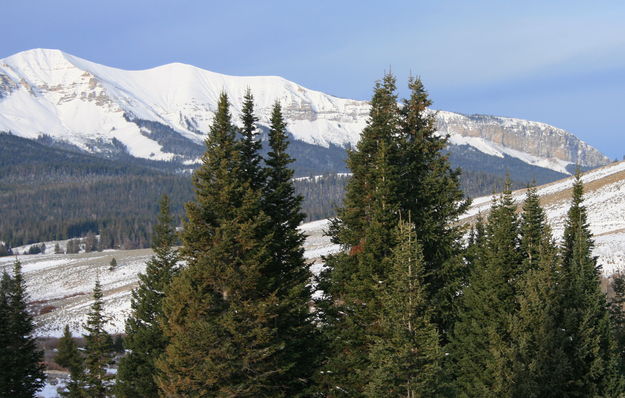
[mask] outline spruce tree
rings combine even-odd
[[[2,366],[0,372],[0,396],[21,398],[32,397],[42,388],[45,378],[43,360],[43,353],[38,349],[36,341],[33,335],[34,329],[33,318],[27,308],[27,296],[20,263],[17,259],[14,264],[12,277],[5,272],[0,285],[0,316],[3,322],[0,331],[0,339],[3,343],[2,354]]]
[[[377,82],[374,90],[369,119],[355,150],[348,152],[348,166],[353,174],[348,184],[343,205],[330,228],[332,241],[345,247],[346,251],[326,258],[326,269],[320,274],[319,287],[325,294],[318,305],[324,324],[324,334],[329,346],[324,365],[318,383],[328,396],[359,396],[369,381],[369,351],[373,338],[379,331],[379,319],[380,298],[376,289],[377,280],[386,279],[387,268],[384,259],[390,255],[395,244],[393,230],[397,224],[399,212],[396,184],[397,180],[396,138],[399,124],[395,80],[392,75],[387,74],[382,82]]]
[[[486,227],[483,247],[477,255],[469,277],[469,284],[464,291],[459,319],[455,326],[451,348],[451,367],[455,373],[457,390],[460,396],[473,397],[494,397],[509,396],[512,391],[512,356],[510,342],[510,314],[514,313],[516,307],[514,287],[521,263],[518,247],[518,223],[515,206],[508,184],[506,190],[493,204]]]
[[[274,290],[275,275],[269,271],[275,263],[271,249],[270,219],[263,210],[262,191],[254,189],[248,181],[242,181],[240,147],[235,139],[235,128],[231,122],[227,95],[222,94],[207,141],[207,149],[202,159],[202,164],[194,174],[196,200],[188,204],[181,252],[188,265],[173,281],[163,303],[165,318],[164,330],[169,342],[162,359],[157,362],[160,372],[157,382],[164,396],[208,396],[275,397],[287,396],[290,387],[279,382],[292,370],[293,362],[285,363],[283,354],[288,340],[277,326],[282,323],[280,293]]]
[[[444,344],[455,318],[458,295],[466,279],[460,242],[461,230],[453,225],[457,218],[468,206],[459,187],[458,177],[459,171],[452,170],[444,150],[447,139],[436,134],[433,117],[427,109],[430,102],[420,80],[410,80],[411,95],[400,109],[397,103],[395,78],[388,73],[381,82],[376,83],[368,121],[355,150],[348,152],[348,166],[353,174],[346,191],[344,204],[331,224],[329,233],[333,242],[343,246],[346,251],[326,258],[326,269],[320,276],[319,286],[326,294],[318,304],[324,323],[324,331],[331,347],[321,378],[326,389],[340,394],[359,394],[369,379],[369,349],[373,338],[378,334],[380,298],[376,289],[377,281],[386,279],[388,269],[387,259],[396,243],[393,231],[399,220],[400,214],[410,214],[423,248],[425,271],[426,300],[433,310],[432,320],[438,329],[441,340]]]
[[[239,144],[240,148],[241,164],[240,168],[241,180],[249,183],[252,189],[261,189],[263,182],[260,151],[262,146],[256,124],[258,120],[254,113],[254,102],[251,90],[248,88],[243,99],[243,106],[241,112],[241,117],[242,126],[240,130],[242,138]]]
[[[522,270],[515,283],[517,307],[512,316],[510,327],[510,334],[513,345],[512,359],[513,363],[513,384],[512,397],[561,397],[565,390],[565,376],[568,370],[568,364],[564,349],[565,336],[559,324],[561,309],[558,298],[561,271],[557,249],[554,242],[535,188],[529,188],[524,202],[520,225],[520,246],[522,258]]]
[[[304,393],[311,383],[311,378],[316,368],[319,349],[316,328],[313,324],[309,304],[311,297],[310,285],[312,278],[309,265],[304,258],[303,244],[306,236],[297,229],[306,217],[301,211],[302,196],[296,194],[292,179],[293,171],[289,166],[294,160],[287,154],[288,138],[280,104],[276,102],[273,107],[269,132],[269,151],[266,158],[264,171],[263,210],[271,220],[267,235],[271,237],[268,250],[272,255],[271,263],[267,271],[271,292],[276,295],[279,302],[279,311],[276,318],[276,327],[284,339],[285,346],[281,353],[280,361],[288,365],[289,369],[281,377],[279,382],[288,387],[287,391],[289,396],[294,397]]]
[[[10,312],[9,308],[10,298],[11,278],[6,269],[2,272],[2,277],[0,281],[0,363],[8,363],[12,358],[12,354],[10,350],[11,335],[10,330]],[[7,367],[0,367],[0,392],[6,394],[10,391],[11,375]]]
[[[118,370],[115,390],[117,397],[142,397],[158,395],[158,388],[155,381],[156,377],[155,361],[163,354],[168,341],[162,330],[163,315],[162,302],[165,293],[178,271],[177,265],[179,258],[177,250],[173,247],[176,242],[175,229],[170,211],[169,199],[167,195],[163,195],[160,202],[160,212],[157,223],[154,229],[152,247],[155,255],[147,262],[145,273],[139,274],[139,286],[132,292],[131,305],[132,313],[126,321],[126,330],[125,347],[129,352],[121,360]]]
[[[460,169],[452,169],[445,149],[448,143],[448,137],[437,132],[435,121],[435,113],[428,110],[432,103],[420,79],[410,77],[408,85],[410,96],[404,100],[400,112],[399,150],[397,155],[399,163],[400,181],[397,185],[403,214],[410,214],[423,249],[426,271],[427,299],[433,309],[433,320],[438,327],[443,343],[446,343],[456,318],[459,292],[466,281],[467,271],[462,261],[462,240],[463,230],[456,222],[459,216],[468,209],[470,202],[464,195],[460,186]]]
[[[103,313],[103,296],[99,276],[96,280],[93,292],[93,301],[84,327],[87,333],[84,336],[86,342],[85,349],[85,367],[86,371],[84,387],[84,392],[87,396],[95,398],[103,398],[108,396],[110,392],[110,377],[107,373],[107,368],[111,363],[112,359],[111,344],[111,336],[106,332],[105,327],[107,320]]]
[[[563,237],[562,254],[562,299],[563,312],[561,327],[565,330],[567,341],[565,349],[570,367],[568,374],[566,395],[571,396],[603,396],[612,394],[619,384],[614,353],[614,341],[611,335],[610,319],[605,295],[600,289],[600,268],[592,254],[594,244],[587,220],[587,212],[583,202],[583,185],[579,171],[575,178],[572,201],[568,214]]]
[[[61,393],[62,396],[72,398],[79,398],[86,397],[83,384],[84,376],[84,360],[78,349],[68,325],[66,325],[64,329],[64,333],[62,337],[59,341],[58,350],[54,360],[60,365],[70,371],[70,379],[66,386],[66,391]]]
[[[613,296],[609,302],[609,307],[612,330],[612,334],[614,341],[614,345],[616,349],[615,360],[617,361],[618,371],[619,375],[625,375],[625,276],[621,270],[612,276],[612,282]],[[621,377],[616,384],[615,388],[619,391],[625,390],[623,378]]]
[[[375,339],[369,355],[371,363],[371,378],[366,387],[365,396],[372,397],[386,396],[391,397],[434,397],[442,391],[441,380],[441,364],[443,353],[439,345],[439,338],[436,326],[430,322],[430,310],[427,303],[424,282],[424,262],[421,245],[417,241],[414,225],[400,220],[396,233],[397,244],[390,259],[388,278],[384,281],[380,281],[382,312],[380,333]]]

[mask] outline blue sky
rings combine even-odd
[[[398,77],[402,94],[409,73],[421,76],[434,102],[434,108],[467,113],[484,113],[543,121],[569,130],[613,158],[623,159],[625,148],[625,2],[601,0],[592,1],[505,1],[499,0],[427,1],[206,1],[174,0],[41,1],[21,0],[3,2],[3,38],[0,42],[0,57],[36,47],[55,48],[103,64],[128,69],[141,69],[171,62],[184,62],[217,72],[235,75],[279,75],[308,87],[342,97],[368,99],[374,82],[390,67]]]

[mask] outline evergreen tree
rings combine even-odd
[[[84,327],[87,333],[84,336],[86,342],[85,351],[85,365],[86,371],[84,387],[84,391],[87,396],[95,398],[103,398],[109,395],[110,385],[110,378],[107,374],[106,367],[112,362],[111,343],[111,338],[104,328],[107,322],[103,312],[103,295],[100,283],[99,276],[96,280],[93,292],[93,297],[94,301],[91,307]]]
[[[116,269],[117,265],[117,261],[115,257],[113,257],[109,264],[109,270],[111,271]]]
[[[288,167],[294,160],[287,154],[288,138],[280,104],[276,102],[273,107],[269,135],[269,150],[264,171],[265,185],[263,195],[263,210],[270,220],[268,250],[272,254],[271,263],[266,271],[270,290],[280,300],[275,326],[284,340],[284,348],[281,352],[279,361],[288,365],[288,369],[281,377],[280,383],[287,386],[288,396],[295,397],[310,387],[311,378],[317,365],[319,342],[316,342],[317,335],[309,308],[311,297],[310,285],[312,277],[308,264],[304,258],[303,244],[306,236],[297,229],[306,217],[301,211],[302,196],[296,194],[292,179],[293,171]]]
[[[348,153],[348,166],[353,174],[346,190],[344,204],[330,228],[331,241],[343,245],[346,251],[326,258],[326,270],[321,274],[319,286],[326,294],[318,306],[323,317],[325,334],[331,346],[326,365],[321,377],[324,388],[337,394],[358,395],[369,380],[369,349],[375,336],[379,333],[380,301],[376,281],[387,279],[388,259],[396,243],[393,231],[399,220],[400,214],[410,214],[423,248],[425,271],[426,300],[433,309],[432,320],[438,329],[442,342],[446,342],[449,331],[454,322],[458,296],[466,278],[460,242],[461,230],[453,225],[457,218],[468,206],[459,187],[458,171],[451,170],[447,156],[442,152],[448,140],[435,134],[434,118],[427,110],[430,102],[420,80],[410,80],[411,95],[400,110],[397,104],[395,78],[388,73],[381,82],[376,83],[369,118],[356,149]]]
[[[395,80],[392,75],[387,74],[382,82],[377,82],[374,90],[369,119],[355,150],[348,152],[348,166],[353,174],[348,184],[343,207],[339,211],[338,219],[333,220],[329,231],[333,242],[343,245],[347,251],[326,258],[326,268],[320,275],[319,288],[326,294],[318,304],[324,324],[324,334],[329,346],[326,362],[323,367],[318,383],[328,396],[359,396],[369,381],[369,351],[373,338],[379,331],[378,323],[380,300],[376,287],[377,281],[386,279],[387,268],[384,259],[390,255],[395,244],[393,230],[397,224],[399,212],[396,184],[396,138],[399,124]]]
[[[616,353],[616,357],[618,361],[619,371],[620,375],[625,375],[625,276],[621,270],[612,276],[612,287],[614,296],[611,298],[609,308],[612,328],[613,330],[612,335],[615,341]],[[621,392],[624,388],[623,385],[617,387]]]
[[[561,397],[565,390],[565,376],[568,370],[568,364],[564,349],[565,336],[558,322],[561,310],[559,305],[558,294],[561,270],[556,246],[551,237],[545,214],[539,203],[539,198],[535,188],[530,188],[527,192],[520,224],[520,246],[522,258],[522,272],[516,282],[517,309],[512,317],[510,334],[513,345],[513,369],[514,375],[512,397]]]
[[[7,271],[4,269],[0,283],[0,363],[9,363],[13,356],[10,350],[11,337],[10,326],[10,300],[11,278]],[[8,368],[4,367],[0,367],[0,392],[7,394],[10,391],[11,375]]]
[[[68,325],[66,325],[64,329],[64,334],[59,341],[58,350],[54,360],[61,366],[70,371],[70,380],[66,386],[66,391],[61,393],[62,396],[72,398],[79,398],[86,397],[83,385],[82,384],[85,376],[84,369],[84,361],[73,338],[73,337]]]
[[[176,241],[175,229],[170,211],[169,198],[164,194],[160,203],[160,212],[157,223],[154,229],[152,246],[155,255],[148,261],[145,272],[139,275],[139,287],[132,292],[131,305],[132,312],[126,323],[126,331],[125,346],[130,352],[121,360],[117,375],[116,391],[117,397],[142,397],[158,395],[158,388],[155,381],[156,377],[155,360],[163,354],[168,341],[162,332],[163,313],[162,302],[165,292],[178,272],[177,264],[179,260],[178,251],[173,247]]]
[[[254,108],[253,95],[248,87],[243,100],[243,106],[241,112],[241,120],[243,125],[240,130],[242,138],[239,144],[240,148],[241,164],[240,168],[241,180],[249,183],[252,189],[260,189],[263,183],[260,152],[262,144],[258,136],[258,130],[256,124],[259,120],[254,114]]]
[[[424,282],[424,261],[421,248],[414,231],[414,225],[401,221],[397,230],[397,245],[390,260],[388,279],[379,285],[382,290],[382,312],[381,333],[376,337],[369,355],[372,369],[371,377],[364,394],[369,397],[432,397],[441,392],[441,369],[442,351],[439,346],[439,338],[436,326],[430,322],[430,310],[427,304]]]
[[[426,271],[427,300],[433,308],[433,321],[438,327],[443,343],[446,343],[456,318],[459,292],[466,281],[467,271],[462,261],[462,240],[463,230],[456,222],[459,216],[469,208],[470,201],[464,197],[460,184],[460,169],[452,169],[449,162],[448,154],[444,151],[448,143],[448,137],[437,132],[434,113],[427,109],[432,103],[420,79],[411,77],[408,86],[411,95],[404,101],[400,113],[399,151],[397,155],[399,163],[400,181],[397,185],[403,214],[410,214],[423,249]]]
[[[493,397],[510,396],[512,389],[512,355],[510,343],[510,314],[514,313],[516,305],[514,285],[519,273],[521,262],[518,247],[518,221],[515,213],[516,208],[508,185],[503,194],[493,203],[486,227],[483,248],[477,255],[469,279],[469,283],[464,292],[459,320],[455,327],[451,348],[452,356],[452,367],[456,377],[456,386],[460,396],[473,397]]]
[[[21,398],[32,397],[42,388],[45,378],[43,360],[43,353],[38,349],[36,341],[33,335],[34,328],[32,315],[28,312],[26,304],[27,298],[20,262],[15,260],[12,278],[5,271],[0,286],[0,318],[3,322],[0,326],[0,339],[3,344],[1,353],[2,365],[0,371],[0,396]]]
[[[188,204],[181,252],[188,265],[173,281],[163,303],[165,318],[164,330],[169,342],[162,360],[156,361],[160,372],[158,384],[164,396],[199,396],[278,397],[287,396],[288,387],[279,383],[293,366],[293,362],[285,363],[283,353],[287,342],[279,329],[281,308],[279,292],[272,291],[274,276],[269,271],[274,263],[271,247],[270,219],[263,211],[262,191],[254,189],[248,181],[241,181],[241,155],[230,116],[227,96],[222,93],[207,141],[207,149],[202,159],[202,164],[195,172],[196,201]]]
[[[620,383],[617,374],[614,341],[611,335],[610,319],[605,295],[600,288],[600,268],[592,254],[594,244],[587,220],[587,213],[583,201],[583,185],[580,172],[577,172],[573,189],[573,196],[563,236],[562,259],[563,266],[562,297],[563,314],[560,326],[565,330],[567,341],[565,349],[570,367],[567,382],[567,396],[600,396],[611,395]]]

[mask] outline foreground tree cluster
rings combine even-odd
[[[154,255],[131,298],[132,313],[126,324],[125,350],[114,384],[106,369],[111,363],[111,339],[104,329],[102,292],[98,281],[88,319],[85,351],[79,351],[67,327],[56,361],[70,371],[71,378],[64,395],[74,397],[614,397],[625,395],[625,279],[615,278],[613,299],[609,302],[599,286],[600,271],[592,254],[593,242],[583,201],[583,184],[578,174],[561,244],[555,243],[535,189],[530,188],[520,209],[514,201],[509,186],[493,200],[488,217],[477,217],[469,233],[456,221],[470,206],[460,187],[459,170],[452,169],[444,151],[448,139],[436,133],[428,95],[419,79],[409,79],[410,96],[398,105],[395,78],[388,73],[374,88],[369,119],[358,146],[349,153],[348,165],[353,174],[346,187],[346,199],[327,232],[343,250],[325,258],[325,268],[314,278],[303,252],[304,235],[297,229],[305,217],[292,179],[286,127],[279,102],[274,105],[268,139],[270,151],[262,157],[252,94],[246,93],[239,127],[232,120],[227,96],[222,93],[200,166],[194,174],[195,200],[187,204],[180,249],[167,196],[160,203],[161,212],[153,234]],[[13,300],[20,273],[18,265],[12,277],[3,278],[1,316],[9,317]],[[29,392],[39,387],[37,376]],[[29,352],[39,355],[32,345]]]

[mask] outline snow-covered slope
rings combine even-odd
[[[625,160],[585,173],[582,178],[585,189],[584,203],[588,210],[588,220],[591,232],[594,233],[596,246],[594,252],[603,268],[604,274],[609,275],[618,270],[625,270]],[[538,187],[538,193],[541,198],[541,203],[545,210],[555,238],[559,240],[562,236],[572,193],[573,178],[571,177]],[[486,215],[491,205],[491,196],[474,199],[472,206],[462,220],[469,222],[480,213]],[[513,193],[516,203],[521,204],[525,196],[525,190],[518,190]]]
[[[32,310],[36,314],[37,336],[62,336],[64,325],[68,324],[75,334],[84,332],[83,326],[92,301],[91,293],[97,276],[99,276],[104,294],[105,314],[109,321],[107,328],[111,333],[122,333],[124,329],[124,322],[130,311],[130,292],[137,285],[138,273],[145,271],[145,263],[153,254],[150,249],[128,250],[109,250],[102,252],[71,254],[53,254],[54,245],[58,242],[63,249],[66,242],[62,241],[45,242],[47,247],[46,254],[32,255],[20,255]],[[328,223],[325,219],[302,225],[301,229],[307,236],[305,244],[305,257],[313,263],[313,271],[318,272],[320,265],[320,256],[340,250],[323,233]],[[15,257],[0,257],[0,273],[5,269],[11,270]],[[12,249],[18,253],[28,252],[28,245]],[[110,262],[115,257],[118,266],[110,270]]]
[[[41,336],[58,336],[67,322],[77,334],[82,331],[82,326],[91,301],[91,292],[95,278],[99,274],[103,285],[106,312],[111,321],[108,328],[112,332],[121,332],[130,307],[130,291],[136,285],[138,273],[144,270],[146,261],[152,254],[149,249],[124,251],[108,251],[97,253],[85,253],[69,255],[51,254],[21,256],[29,294],[35,304],[33,308],[38,315],[36,319],[39,326],[37,332]],[[585,173],[583,177],[586,192],[585,201],[589,215],[588,220],[596,242],[594,252],[603,268],[604,274],[609,275],[618,270],[625,270],[625,162],[619,162]],[[570,200],[573,178],[568,178],[537,188],[556,238],[560,240]],[[328,227],[327,219],[301,225],[301,230],[308,236],[305,242],[305,257],[314,262],[313,271],[317,273],[322,265],[319,257],[341,250],[323,233]],[[460,221],[470,223],[479,213],[487,214],[492,198],[482,197],[474,200],[474,204]],[[0,261],[0,271],[5,267],[10,267],[14,259],[10,257],[2,257]],[[516,203],[521,204],[525,194],[524,189],[513,193]],[[115,270],[109,270],[109,263],[114,256],[118,264]],[[49,254],[56,242],[47,242]],[[27,252],[28,246],[17,248],[19,253]]]
[[[224,91],[229,94],[234,116],[238,116],[245,91],[250,88],[255,96],[261,124],[268,125],[271,107],[276,100],[282,104],[290,131],[297,140],[324,147],[355,145],[365,124],[369,109],[368,102],[334,97],[321,92],[308,89],[280,77],[236,77],[211,72],[189,65],[176,63],[139,71],[129,71],[103,66],[56,50],[36,49],[19,53],[0,60],[0,131],[8,131],[27,138],[36,138],[43,134],[69,142],[91,152],[101,151],[104,146],[121,142],[132,156],[153,159],[169,159],[180,154],[157,139],[156,133],[138,120],[157,122],[192,143],[201,143],[212,119],[219,94]],[[545,124],[514,119],[482,116],[468,116],[441,111],[437,115],[439,130],[450,134],[452,144],[471,146],[487,154],[501,157],[508,155],[534,165],[565,173],[567,165],[576,163],[592,167],[607,163],[608,158],[567,132]]]

